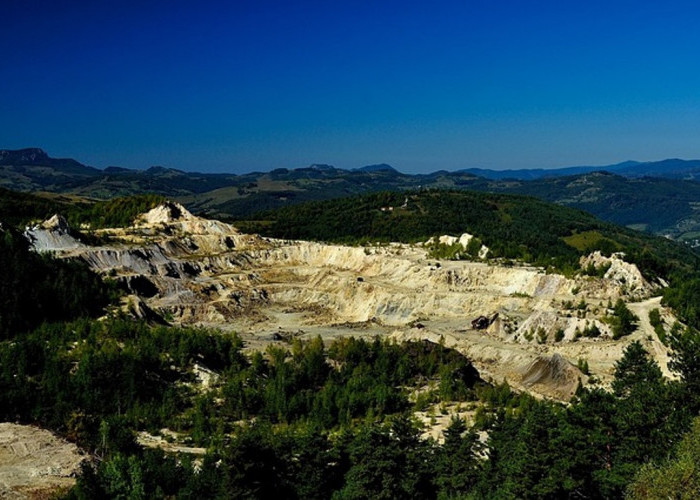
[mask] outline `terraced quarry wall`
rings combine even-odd
[[[239,333],[252,349],[295,336],[332,338],[345,335],[388,335],[398,340],[423,339],[441,341],[465,353],[483,375],[547,397],[567,400],[581,380],[584,384],[590,379],[575,367],[579,359],[587,359],[592,374],[603,384],[609,382],[616,361],[629,341],[642,340],[668,374],[666,351],[653,332],[646,317],[650,308],[659,307],[658,286],[647,283],[636,268],[618,258],[588,257],[596,265],[611,265],[603,277],[579,276],[569,278],[524,265],[504,266],[494,262],[435,261],[423,247],[397,244],[378,247],[350,247],[307,242],[274,240],[242,234],[229,225],[192,216],[183,207],[172,204],[155,208],[131,228],[103,231],[113,242],[99,247],[74,245],[50,223],[28,231],[29,237],[42,242],[41,249],[84,259],[92,268],[118,279],[129,292],[128,307],[139,315],[155,314],[176,323],[205,325]],[[639,329],[629,336],[614,341],[608,323],[608,305],[622,297],[640,317]],[[580,337],[581,332],[595,325],[601,333],[597,338]],[[487,328],[475,328],[471,322],[481,315],[489,319]]]

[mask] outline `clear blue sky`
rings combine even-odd
[[[473,167],[504,169],[608,164],[629,159],[699,158],[700,150],[700,3],[688,1],[458,1],[452,2],[298,1],[64,1],[4,0],[0,28],[0,148],[42,147],[55,157],[69,156],[96,167],[115,165],[137,168],[160,165],[189,170],[238,172],[326,163],[347,169],[384,161],[407,173]]]

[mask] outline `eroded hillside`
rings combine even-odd
[[[489,261],[436,261],[422,245],[392,244],[384,246],[354,247],[272,239],[243,234],[228,224],[195,217],[178,204],[166,203],[144,214],[129,228],[97,231],[110,242],[95,247],[77,243],[70,235],[62,219],[56,218],[25,232],[37,249],[82,258],[94,269],[118,280],[129,293],[126,306],[136,315],[183,324],[200,324],[238,332],[251,348],[259,348],[271,342],[283,342],[293,337],[390,336],[398,340],[427,339],[454,347],[468,356],[482,375],[546,396],[567,400],[580,382],[590,381],[578,368],[579,360],[586,360],[592,376],[604,384],[610,381],[614,364],[631,341],[641,340],[668,374],[666,351],[648,322],[648,311],[660,307],[659,284],[646,281],[636,267],[615,256],[607,258],[595,253],[584,260],[581,266],[600,271],[600,275],[567,277],[524,265],[505,265]],[[640,319],[633,334],[614,340],[611,325],[614,303],[621,298]]]

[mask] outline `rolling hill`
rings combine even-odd
[[[633,228],[667,236],[681,240],[689,240],[700,236],[700,183],[690,181],[648,177],[630,178],[605,172],[594,172],[589,174],[524,181],[493,183],[488,186],[488,190],[528,195],[559,204],[574,207],[591,213],[602,219]]]
[[[406,193],[387,192],[373,193],[346,198],[296,205],[256,215],[256,220],[237,222],[238,226],[263,235],[281,238],[325,241],[349,244],[372,242],[421,242],[438,235],[469,233],[481,239],[489,248],[492,256],[510,259],[520,259],[546,267],[551,266],[561,269],[576,268],[580,256],[598,250],[605,252],[624,251],[632,261],[639,262],[646,273],[667,276],[673,266],[692,268],[696,267],[697,255],[672,241],[608,223],[580,210],[541,201],[536,198],[516,195],[449,190],[426,190]]]
[[[700,183],[693,181],[700,170],[700,161],[671,159],[658,162],[628,162],[602,167],[576,167],[548,170],[541,169],[501,171],[471,169],[454,172],[442,171],[417,175],[403,174],[385,163],[346,171],[323,163],[295,169],[280,168],[267,172],[253,172],[239,175],[189,172],[163,167],[152,167],[144,171],[112,166],[102,170],[86,166],[73,159],[54,159],[40,149],[32,148],[18,151],[0,150],[0,187],[17,191],[34,192],[42,191],[102,199],[146,193],[158,194],[176,199],[196,213],[228,219],[246,218],[256,213],[306,202],[333,199],[371,192],[429,189],[453,189],[522,194],[587,211],[605,220],[666,236],[696,245],[700,244]]]

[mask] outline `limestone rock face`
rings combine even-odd
[[[458,237],[457,236],[443,235],[438,237],[437,242],[444,245],[451,246],[457,244],[461,245],[465,251],[470,242],[474,236],[468,233],[464,233]],[[488,247],[482,244],[478,253],[478,257],[481,259],[485,259],[488,255],[489,251]],[[423,244],[428,245],[435,243],[435,238],[431,238]]]

